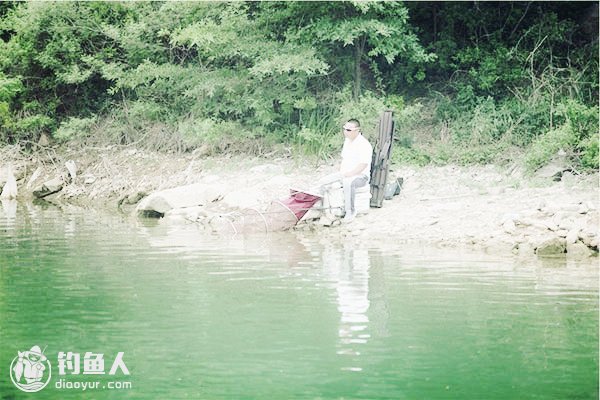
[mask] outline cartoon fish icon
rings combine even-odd
[[[15,374],[16,381],[19,382],[23,374],[24,366],[23,359],[24,353],[19,351],[18,354],[18,361],[14,367],[13,366],[13,370]]]

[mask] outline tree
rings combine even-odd
[[[398,2],[318,2],[314,3],[293,2],[289,3],[264,3],[263,8],[263,16],[280,20],[274,23],[286,27],[285,40],[312,45],[326,54],[328,62],[335,69],[352,75],[354,99],[359,98],[363,84],[363,72],[365,65],[374,76],[379,75],[379,64],[384,62],[390,65],[403,62],[421,65],[434,59],[434,55],[426,52],[420,44],[417,36],[410,27],[407,8]],[[352,69],[344,71],[343,63],[351,63]],[[424,76],[420,69],[414,77],[421,80]]]

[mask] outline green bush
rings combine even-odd
[[[534,171],[546,164],[561,150],[565,151],[572,147],[576,142],[576,136],[572,127],[568,122],[560,126],[547,132],[536,139],[527,151],[525,159],[525,164],[529,171]]]
[[[96,118],[83,118],[71,117],[61,123],[57,130],[54,132],[53,137],[58,140],[63,142],[77,139],[81,139],[90,135],[94,126],[96,123]]]
[[[360,119],[365,135],[374,142],[379,116],[387,107],[395,111],[396,129],[395,158],[420,164],[453,162],[462,164],[506,161],[506,148],[527,150],[530,169],[548,161],[557,149],[562,148],[576,167],[597,169],[598,135],[598,44],[584,22],[589,11],[578,2],[495,3],[489,2],[438,2],[418,3],[384,2],[62,2],[16,2],[0,9],[0,141],[36,140],[43,131],[62,141],[81,139],[142,146],[165,151],[185,151],[197,146],[254,151],[257,146],[279,143],[323,158],[340,148],[340,125],[349,118]]]
[[[367,91],[362,95],[358,101],[353,99],[351,89],[348,87],[337,93],[335,101],[339,105],[336,118],[338,125],[337,131],[341,131],[341,127],[344,122],[350,119],[356,119],[360,121],[361,125],[361,129],[366,138],[372,141],[377,137],[377,125],[382,114],[387,108],[383,98],[372,92]]]
[[[580,159],[581,166],[585,169],[590,170],[599,170],[599,148],[598,137],[591,137],[586,140],[579,143],[578,148],[581,154]]]
[[[391,161],[396,164],[406,164],[411,165],[424,166],[428,164],[432,161],[431,156],[425,152],[420,150],[417,148],[409,148],[402,146],[397,146],[392,148]]]

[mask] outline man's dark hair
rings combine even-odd
[[[356,119],[351,119],[347,121],[347,123],[351,123],[355,125],[358,128],[360,128],[360,122]]]

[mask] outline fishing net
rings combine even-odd
[[[209,222],[213,231],[220,233],[251,233],[283,231],[294,227],[297,223],[315,203],[321,200],[321,196],[304,191],[294,189],[290,189],[290,196],[284,199],[272,201],[265,211],[260,211],[253,208],[248,208],[235,212],[214,217]]]

